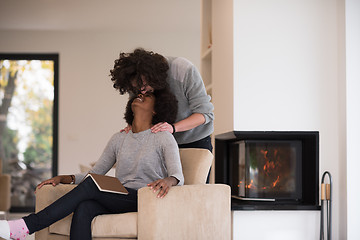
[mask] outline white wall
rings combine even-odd
[[[360,120],[360,109],[359,105],[360,101],[360,49],[360,2],[355,0],[346,0],[346,60],[347,64],[346,66],[347,82],[346,86],[347,116],[347,195],[347,207],[348,211],[347,220],[347,227],[348,239],[360,239],[360,230],[359,226],[360,220],[360,212],[359,199],[360,195],[359,190],[358,183],[360,164],[359,152]]]
[[[59,100],[59,174],[66,174],[78,172],[80,163],[87,164],[97,160],[111,135],[125,126],[123,115],[128,96],[120,96],[112,86],[109,74],[115,60],[121,51],[131,51],[136,47],[142,47],[165,55],[182,56],[187,58],[199,67],[200,55],[200,16],[194,16],[198,21],[193,22],[193,26],[181,25],[181,20],[190,11],[184,11],[186,7],[171,19],[163,19],[163,21],[178,22],[173,27],[154,31],[148,29],[140,32],[131,30],[113,29],[92,29],[90,25],[88,30],[8,30],[0,29],[0,52],[22,52],[41,53],[45,52],[60,53]],[[200,14],[200,1],[186,1],[187,7]],[[160,8],[151,12],[157,16],[168,9]],[[118,1],[119,14],[124,10],[124,1]],[[88,5],[86,9],[94,13],[105,12],[100,9],[92,9]],[[151,22],[152,18],[146,18],[144,22]],[[66,19],[61,19],[67,27]],[[101,15],[96,17],[101,20]],[[127,23],[132,23],[130,18]],[[39,5],[42,1],[36,1]],[[52,16],[48,16],[50,21]]]
[[[325,170],[330,171],[333,177],[333,239],[346,239],[345,229],[338,228],[346,218],[346,203],[342,188],[346,174],[345,163],[345,146],[340,140],[345,139],[344,114],[340,114],[345,107],[343,90],[345,85],[345,79],[344,66],[341,61],[344,57],[344,19],[344,0],[301,0],[297,1],[277,0],[273,1],[261,0],[254,1],[234,0],[234,82],[234,129],[238,130],[301,131],[311,130],[320,132],[320,177]],[[242,227],[243,231],[253,231],[259,227],[253,221]],[[311,232],[317,232],[319,221],[315,221],[316,225],[304,228]],[[276,234],[266,239],[278,239]],[[258,213],[256,221],[261,219],[262,215]],[[319,235],[312,235],[311,239],[316,239]],[[282,219],[274,216],[273,221]],[[303,229],[304,225],[298,228]]]
[[[296,215],[293,211],[236,211],[232,213],[233,221],[233,234],[232,239],[237,240],[274,240],[272,239],[281,240],[304,240],[319,239],[319,233],[320,211],[296,211]]]

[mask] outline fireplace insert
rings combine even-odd
[[[273,201],[282,199],[290,200],[297,200],[301,198],[302,189],[301,188],[301,156],[302,146],[301,141],[292,140],[288,141],[264,140],[243,140],[230,144],[230,155],[233,160],[232,164],[235,165],[229,170],[233,173],[232,184],[235,187],[233,193],[241,199],[248,200],[266,200]]]
[[[319,132],[284,132],[276,131],[262,132],[235,131],[215,136],[215,182],[231,185],[232,201],[238,205],[255,206],[260,210],[259,205],[266,205],[265,209],[294,209],[293,206],[297,206],[295,209],[303,209],[299,206],[311,206],[318,208],[318,194],[319,177],[318,173],[319,163]]]

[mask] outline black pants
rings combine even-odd
[[[183,144],[178,144],[179,148],[197,148],[208,149],[211,153],[213,148],[211,141],[211,138],[212,137],[208,136],[204,138],[194,142]]]
[[[70,237],[71,240],[91,240],[91,223],[94,217],[103,214],[113,214],[137,211],[137,190],[132,189],[128,189],[129,193],[128,195],[109,193],[99,191],[91,178],[87,178],[71,191],[41,211],[35,214],[31,214],[23,218],[31,234],[42,229],[47,227],[70,214],[74,213],[71,224]]]
[[[213,148],[211,141],[211,138],[212,137],[208,136],[202,139],[191,143],[183,144],[178,144],[179,148],[197,148],[208,149],[211,153]],[[209,183],[210,173],[211,167],[210,169],[207,178],[206,183]]]

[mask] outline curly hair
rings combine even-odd
[[[167,89],[162,89],[160,90],[155,90],[153,94],[154,94],[155,98],[154,110],[155,114],[153,117],[152,122],[154,125],[160,122],[166,122],[171,124],[175,122],[177,114],[178,108],[178,102],[175,96]],[[129,100],[127,104],[125,113],[124,118],[129,125],[131,125],[134,119],[134,115],[131,107],[132,103],[136,97],[137,96],[135,96],[130,99]]]
[[[114,68],[110,72],[111,79],[113,83],[113,87],[119,91],[121,95],[122,94],[129,92],[137,93],[139,91],[133,85],[132,83],[135,79],[137,87],[143,85],[142,81],[141,76],[145,77],[146,81],[148,85],[155,89],[163,89],[168,87],[168,84],[166,80],[167,76],[167,72],[169,68],[167,61],[162,55],[155,53],[151,51],[146,51],[141,48],[137,48],[131,53],[125,53],[121,52],[118,59],[116,59],[114,63]]]

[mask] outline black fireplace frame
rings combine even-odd
[[[215,136],[215,183],[221,183],[231,185],[231,162],[229,158],[230,154],[230,144],[242,140],[298,140],[302,142],[302,169],[303,174],[302,181],[302,197],[299,201],[293,202],[281,202],[246,201],[232,198],[232,209],[235,210],[319,210],[319,132],[317,131],[233,131],[221,134]]]

